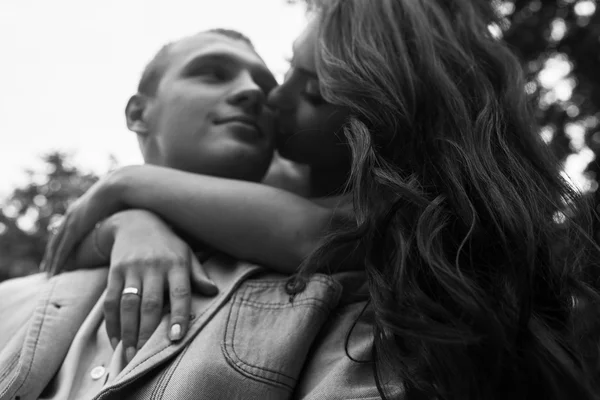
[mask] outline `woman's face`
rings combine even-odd
[[[282,85],[272,90],[268,98],[268,104],[278,111],[278,132],[276,136],[276,145],[280,154],[286,158],[299,163],[307,164],[316,169],[338,170],[349,168],[350,158],[350,151],[345,139],[342,127],[349,113],[345,108],[329,104],[322,98],[319,87],[319,79],[316,73],[315,53],[317,42],[317,30],[315,24],[311,22],[295,42],[293,48],[293,57],[290,68]]]

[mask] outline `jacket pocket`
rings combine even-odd
[[[287,278],[277,279],[260,279],[246,281],[234,295],[227,320],[222,350],[227,362],[237,371],[247,377],[264,383],[282,387],[292,390],[295,386],[311,345],[331,311],[338,303],[342,289],[340,284],[327,275],[315,274],[308,281],[304,290],[291,298],[286,289]]]

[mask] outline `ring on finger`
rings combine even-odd
[[[128,294],[132,294],[138,296],[142,296],[140,295],[140,291],[138,288],[134,287],[127,287],[123,289],[122,294],[123,295]]]

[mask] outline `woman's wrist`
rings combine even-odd
[[[99,266],[103,266],[109,263],[111,252],[115,238],[116,227],[110,217],[98,223],[95,227],[81,242],[77,247],[75,251],[75,259],[74,268],[85,268]]]
[[[114,243],[118,234],[126,230],[130,229],[136,215],[135,210],[128,210],[124,211],[121,211],[105,219],[96,226],[93,239],[94,246],[97,252],[106,255],[106,254],[110,255]]]
[[[164,228],[170,229],[166,223],[158,216],[150,211],[139,209],[128,209],[115,214],[105,221],[111,234],[107,236],[113,239],[113,241],[121,234],[129,235],[133,233],[141,231],[156,230]]]
[[[104,189],[106,196],[107,196],[125,207],[136,207],[136,205],[131,203],[136,197],[131,195],[137,190],[140,183],[143,178],[144,170],[147,166],[139,165],[133,165],[129,166],[123,167],[112,172],[106,179]]]
[[[127,224],[123,221],[122,212],[119,212],[98,223],[93,233],[92,241],[95,252],[99,255],[101,255],[109,261],[113,245],[118,232]]]

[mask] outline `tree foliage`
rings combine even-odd
[[[28,182],[24,187],[18,188],[5,200],[0,209],[0,281],[9,278],[37,272],[43,256],[48,237],[47,229],[50,223],[64,213],[71,202],[81,195],[98,179],[96,175],[84,172],[71,164],[70,158],[67,154],[59,152],[51,152],[42,157],[44,168],[35,171],[31,170],[27,171]]]
[[[600,148],[600,133],[598,128],[600,115],[600,31],[600,13],[596,12],[596,0],[515,0],[513,1],[494,1],[500,11],[505,17],[503,25],[504,38],[522,60],[529,79],[526,89],[531,95],[536,107],[538,122],[544,129],[544,137],[557,155],[564,160],[569,156],[588,147],[596,153]],[[598,171],[598,163],[594,162],[589,165],[589,172]],[[595,178],[593,172],[590,177]]]
[[[504,38],[522,60],[529,79],[526,89],[531,96],[542,135],[557,156],[562,160],[568,172],[570,164],[580,165],[588,184],[582,186],[596,205],[600,204],[600,193],[597,181],[600,176],[600,70],[600,14],[597,10],[597,0],[513,0],[509,1],[493,0],[499,11],[504,17],[502,29]],[[596,239],[600,242],[600,220],[595,220]]]
[[[590,180],[589,192],[600,205],[600,193],[597,189],[596,179],[600,175],[600,132],[600,14],[597,10],[597,0],[471,0],[476,1],[491,1],[503,18],[499,32],[521,59],[528,76],[528,83],[524,89],[530,94],[543,137],[558,157],[566,163],[578,157],[580,165],[589,162],[585,171]],[[71,165],[69,156],[58,151],[43,156],[46,171],[28,171],[29,181],[24,187],[16,189],[0,210],[0,280],[37,271],[45,248],[48,224],[57,216],[63,214],[70,203],[88,189],[99,178]],[[299,0],[285,0],[296,4]]]

